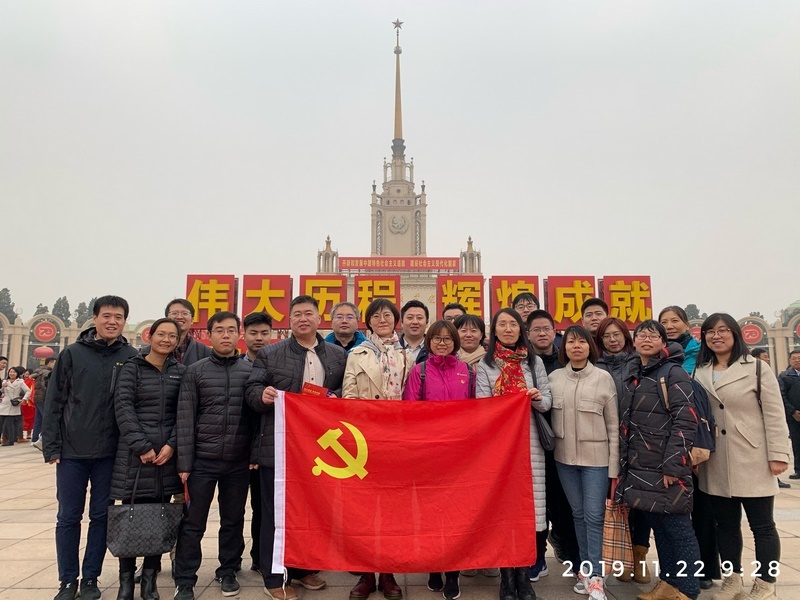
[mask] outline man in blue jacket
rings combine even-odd
[[[103,296],[95,301],[93,308],[93,327],[82,332],[77,341],[64,349],[50,378],[45,404],[43,426],[44,460],[56,466],[56,486],[58,505],[57,523],[55,535],[60,588],[54,600],[74,600],[78,592],[78,576],[81,571],[80,593],[83,600],[97,600],[102,596],[97,584],[106,550],[107,514],[112,472],[118,437],[113,401],[113,392],[118,370],[127,359],[138,353],[122,335],[129,312],[128,302],[117,296]],[[82,567],[79,558],[81,523],[89,483],[90,487],[89,516],[90,520]]]
[[[360,314],[358,309],[355,304],[348,302],[340,302],[333,306],[330,315],[332,332],[325,337],[325,341],[336,345],[344,349],[347,354],[355,347],[364,342],[366,338],[362,332],[358,330]]]

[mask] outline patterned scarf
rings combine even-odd
[[[500,343],[496,341],[494,358],[495,364],[500,368],[500,374],[495,382],[493,395],[496,396],[527,389],[527,385],[521,365],[523,361],[527,360],[528,354],[527,349],[523,346],[514,350],[507,348]]]
[[[369,339],[378,351],[378,361],[381,368],[383,385],[382,398],[398,400],[402,398],[403,386],[406,373],[405,349],[399,348],[399,341],[396,334],[389,338],[384,339],[372,332]]]

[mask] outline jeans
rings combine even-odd
[[[275,533],[274,502],[274,468],[260,466],[258,470],[261,486],[261,520],[260,543],[260,566],[265,588],[272,589],[282,586],[284,579],[283,574],[272,574],[273,549]],[[287,584],[293,579],[299,579],[315,572],[296,568],[287,568],[288,575]]]
[[[638,511],[652,529],[655,537],[655,542],[658,558],[659,577],[693,600],[700,595],[699,578],[694,576],[700,567],[700,552],[689,514],[666,514]]]
[[[107,513],[110,502],[109,496],[114,459],[110,457],[99,459],[61,459],[56,466],[56,486],[58,505],[57,522],[55,535],[59,580],[65,582],[76,580],[81,573],[83,579],[96,579],[101,575],[103,559],[106,553]],[[85,507],[87,488],[91,482],[89,516],[90,520],[82,568],[79,563],[79,550],[82,518]]]
[[[40,437],[42,429],[43,412],[44,408],[43,403],[34,403],[35,410],[35,414],[33,430],[31,436],[31,441],[33,442],[37,441]]]
[[[217,578],[233,575],[240,564],[244,546],[243,530],[249,478],[248,460],[227,461],[204,459],[195,459],[187,484],[189,495],[189,508],[181,523],[176,547],[174,577],[176,585],[195,585],[197,581],[197,572],[201,564],[202,557],[201,542],[206,530],[209,511],[218,486],[218,496],[220,523],[218,546],[219,566],[214,574]]]
[[[580,565],[580,556],[572,512],[570,505],[559,478],[554,457],[552,452],[545,451],[546,485],[546,516],[550,525],[553,544],[557,545],[562,554],[575,565]],[[542,553],[539,560],[543,560],[544,553]]]
[[[769,574],[772,566],[772,574],[777,571],[780,558],[780,541],[773,518],[774,497],[738,497],[726,498],[710,494],[711,503],[717,525],[717,538],[721,562],[731,561],[734,572],[742,573],[741,559],[743,544],[741,529],[742,508],[744,508],[750,528],[754,536],[756,561],[759,563],[747,567],[750,573],[757,572],[759,578],[768,583],[774,583],[777,577]]]
[[[556,466],[561,483],[571,506],[581,561],[591,563],[592,575],[602,575],[603,571],[601,567],[603,530],[605,511],[605,501],[609,490],[608,467],[588,467],[564,464],[557,461]],[[580,570],[580,564],[573,567]]]

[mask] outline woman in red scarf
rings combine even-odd
[[[545,412],[551,408],[550,387],[543,362],[530,347],[520,315],[511,308],[503,308],[495,314],[490,325],[489,346],[485,357],[477,364],[476,391],[478,397],[496,396],[525,390],[531,401],[530,439],[531,461],[534,485],[534,501],[537,535],[537,563],[543,562],[547,536],[545,490],[545,455],[539,439],[533,411]],[[501,568],[500,600],[532,600],[536,597],[530,582],[528,567],[515,568]],[[548,573],[545,567],[538,575],[543,576]]]

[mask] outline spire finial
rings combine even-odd
[[[393,150],[393,155],[398,156],[403,156],[405,148],[403,143],[402,122],[401,88],[400,73],[400,55],[402,52],[399,42],[399,32],[403,24],[398,18],[393,24],[396,31],[396,44],[394,51],[396,58],[396,78],[395,101],[394,129]]]

